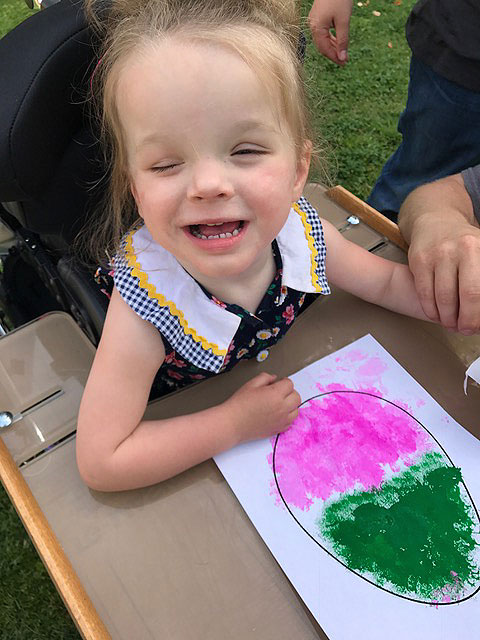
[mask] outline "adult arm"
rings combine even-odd
[[[352,12],[352,0],[314,0],[309,14],[308,19],[313,41],[319,52],[337,64],[343,66],[348,60],[349,23]],[[335,29],[336,37],[330,31],[331,27]]]
[[[300,399],[290,380],[263,373],[249,381],[224,403],[203,411],[169,419],[147,420],[143,418],[152,381],[165,356],[163,342],[157,330],[133,312],[114,289],[101,339],[88,380],[79,413],[77,432],[77,463],[82,478],[91,488],[104,491],[122,490],[151,485],[173,476],[245,440],[268,437],[286,429],[296,416]]]
[[[471,196],[467,190],[462,174],[455,174],[440,180],[420,186],[409,195],[401,207],[399,218],[399,226],[406,240],[410,245],[408,256],[416,287],[425,314],[433,321],[438,321],[446,327],[469,335],[479,331],[480,327],[480,230]],[[472,182],[470,191],[475,200],[472,188],[479,185],[469,173],[465,180]]]

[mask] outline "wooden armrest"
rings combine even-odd
[[[348,211],[354,214],[376,231],[383,235],[406,252],[408,251],[408,245],[404,239],[397,224],[357,197],[341,186],[336,186],[326,191],[326,195],[332,200]]]

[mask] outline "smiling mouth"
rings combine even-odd
[[[190,233],[197,238],[203,240],[214,240],[234,237],[238,235],[244,227],[244,220],[237,220],[239,221],[214,223],[208,224],[202,224],[190,225],[189,228]]]

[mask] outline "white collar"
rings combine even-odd
[[[139,279],[140,286],[147,290],[149,297],[154,304],[169,308],[171,314],[178,318],[185,334],[190,336],[206,350],[211,349],[215,355],[225,356],[241,321],[240,317],[224,308],[207,297],[196,281],[187,273],[174,256],[154,241],[147,228],[143,226],[127,237],[126,256],[129,266],[133,268],[131,273]],[[282,285],[304,292],[319,292],[328,293],[328,286],[320,285],[318,275],[324,268],[324,250],[321,256],[318,250],[319,246],[323,247],[323,237],[318,215],[302,197],[291,209],[285,224],[276,238],[283,263]],[[318,220],[319,229],[312,230],[312,216],[308,214],[308,206]]]
[[[317,246],[320,240],[323,247],[323,237],[320,220],[315,210],[311,209],[317,218],[320,230],[320,239],[313,229],[309,219],[308,210],[305,206],[310,204],[302,197],[298,203],[294,203],[285,224],[276,238],[282,258],[283,267],[281,284],[299,291],[309,293],[320,293],[324,289],[319,282],[318,273],[320,266],[321,258],[318,253]]]

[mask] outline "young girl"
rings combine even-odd
[[[77,431],[77,459],[81,476],[90,487],[106,491],[140,487],[164,480],[243,441],[267,437],[287,429],[297,414],[300,399],[290,380],[263,373],[246,383],[226,402],[202,412],[170,419],[147,421],[142,419],[154,377],[165,392],[229,369],[242,358],[263,359],[313,297],[330,293],[327,280],[364,299],[424,320],[409,269],[371,254],[348,241],[327,222],[322,222],[302,194],[309,168],[312,146],[308,132],[300,65],[296,56],[296,37],[285,17],[290,2],[243,2],[224,0],[130,0],[127,11],[118,10],[108,22],[108,36],[93,81],[102,85],[103,121],[110,135],[113,158],[111,173],[111,209],[118,239],[139,215],[141,223],[125,235],[114,261],[115,284],[101,340],[82,401]]]

